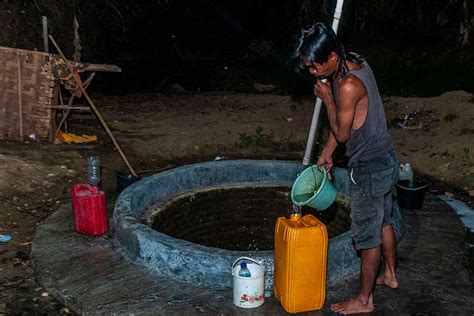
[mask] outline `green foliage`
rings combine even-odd
[[[238,148],[247,148],[252,145],[255,145],[255,147],[268,147],[272,145],[273,143],[273,133],[266,133],[264,132],[262,127],[258,126],[255,131],[255,134],[251,135],[249,135],[245,133],[239,133],[239,140],[237,144]]]
[[[447,122],[451,122],[459,118],[460,117],[456,114],[454,113],[450,113],[448,114],[444,117],[444,121]]]
[[[239,138],[238,147],[241,148],[246,148],[250,146],[251,145],[253,141],[252,136],[249,135],[245,133],[239,133]]]
[[[463,163],[464,166],[469,168],[473,166],[474,164],[471,159],[470,154],[470,149],[468,147],[464,147],[463,150],[463,155],[462,159]]]
[[[474,184],[474,173],[470,173],[472,174],[469,174],[468,178],[468,182],[472,184],[470,185]]]
[[[256,128],[256,133],[254,136],[255,145],[263,147],[267,147],[271,144],[273,136],[273,134],[267,134],[263,132],[263,128],[259,126],[259,127]]]

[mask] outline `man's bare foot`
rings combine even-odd
[[[390,278],[384,275],[376,279],[376,284],[379,285],[384,285],[390,288],[395,289],[399,287],[399,285],[398,280],[394,277]]]
[[[374,305],[372,300],[369,300],[365,305],[359,298],[355,298],[344,302],[333,304],[331,306],[331,310],[334,312],[342,314],[368,313],[373,312],[374,310]]]

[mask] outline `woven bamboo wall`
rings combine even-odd
[[[51,55],[46,53],[40,52],[17,49],[0,46],[0,139],[13,140],[21,140],[21,130],[25,137],[33,132],[38,139],[46,140],[51,124],[51,103],[54,86],[51,63]],[[22,109],[20,112],[20,103]]]

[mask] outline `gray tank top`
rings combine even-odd
[[[373,158],[382,157],[394,150],[394,144],[388,132],[386,119],[382,101],[378,89],[374,75],[368,63],[364,61],[361,68],[356,70],[350,70],[345,76],[353,75],[360,79],[365,85],[368,97],[368,110],[366,118],[362,126],[356,130],[352,129],[350,138],[346,143],[346,155],[348,158],[348,166],[352,167],[357,165],[359,161],[366,161]]]

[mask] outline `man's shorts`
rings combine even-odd
[[[394,153],[391,153],[381,158],[374,158],[368,161],[360,162],[356,166],[349,170],[351,183],[351,216],[352,222],[351,227],[353,240],[357,250],[370,249],[380,245],[382,228],[388,225],[392,224],[392,195],[395,185],[398,180],[398,172],[399,162]]]

